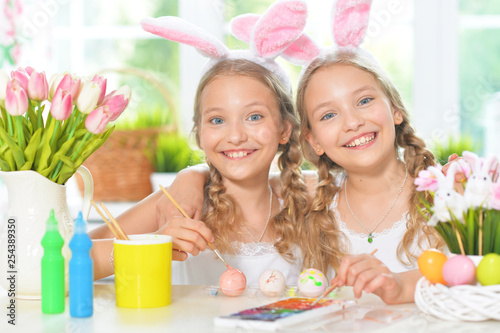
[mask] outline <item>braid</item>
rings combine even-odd
[[[207,208],[202,219],[213,232],[215,239],[215,246],[223,252],[230,253],[234,252],[230,244],[232,239],[231,235],[238,232],[241,219],[241,213],[239,207],[235,203],[232,197],[225,192],[226,190],[222,182],[222,177],[218,170],[210,164],[209,181],[205,188],[205,198],[207,204]]]
[[[304,216],[306,216],[308,203],[306,186],[303,180],[300,167],[302,162],[302,156],[298,141],[299,136],[298,131],[292,129],[292,133],[288,143],[284,146],[283,151],[278,160],[278,165],[281,171],[281,177],[283,205],[281,212],[274,217],[275,222],[274,225],[276,235],[278,240],[274,245],[278,252],[288,259],[292,257],[289,251],[290,247],[297,239],[296,230],[303,222]],[[298,127],[298,123],[291,126]]]
[[[403,253],[410,263],[417,258],[410,248],[415,238],[418,239],[418,246],[422,248],[422,239],[427,240],[428,244],[426,247],[436,247],[440,248],[444,246],[444,242],[434,228],[429,228],[426,223],[425,218],[421,216],[420,211],[422,207],[419,198],[419,192],[416,191],[416,187],[414,184],[409,204],[409,218],[407,224],[407,229],[398,247],[398,257],[401,262],[406,263],[402,255]],[[396,129],[396,145],[400,147],[404,148],[404,158],[409,173],[413,178],[417,178],[420,171],[436,164],[435,156],[427,149],[424,141],[416,135],[414,130],[405,119]],[[422,230],[423,236],[421,240],[419,237],[419,231]]]
[[[304,246],[307,250],[304,256],[304,265],[310,267],[316,267],[326,273],[330,267],[336,270],[340,265],[340,261],[345,254],[343,250],[342,242],[341,238],[342,234],[339,230],[334,213],[329,207],[339,189],[334,183],[334,177],[330,171],[332,162],[326,155],[322,155],[317,162],[319,179],[314,198],[311,203],[309,216],[303,226],[304,230],[303,234],[307,235]]]

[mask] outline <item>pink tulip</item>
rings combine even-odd
[[[491,209],[500,210],[500,183],[493,183],[491,189],[491,194],[489,198],[489,206]]]
[[[100,88],[101,92],[99,97],[97,105],[101,105],[105,97],[106,93],[107,79],[101,76],[95,75],[92,81],[98,84]]]
[[[26,91],[27,91],[28,87],[29,77],[27,73],[24,69],[20,68],[19,67],[16,71],[12,71],[11,74],[11,78],[17,80],[22,88]]]
[[[77,100],[80,87],[81,80],[78,78],[72,78],[71,74],[66,74],[60,82],[56,89],[56,91],[60,89],[62,89],[70,92],[73,102],[76,103],[76,99]]]
[[[34,68],[30,67],[32,66],[28,66],[24,68],[26,69],[25,70],[29,77],[30,76],[31,78],[32,73],[35,71]]]
[[[68,119],[70,117],[73,107],[72,95],[67,91],[62,89],[58,89],[55,94],[52,100],[50,112],[54,118],[60,121]]]
[[[102,133],[105,129],[107,125],[111,120],[112,116],[109,106],[105,105],[97,108],[88,115],[85,121],[85,125],[88,131],[94,134],[98,134]]]
[[[117,90],[112,92],[105,97],[102,105],[106,105],[110,107],[110,112],[112,115],[111,122],[117,119],[125,109],[127,106],[131,97],[131,92],[130,87],[126,85],[121,87]]]
[[[413,183],[417,186],[416,190],[419,191],[437,191],[438,187],[438,183],[437,180],[434,175],[433,175],[427,170],[423,170],[419,172],[418,176]]]
[[[26,92],[21,85],[17,79],[13,79],[7,83],[5,104],[5,108],[10,115],[15,116],[20,116],[24,114],[28,108],[28,98]]]
[[[49,90],[48,83],[44,72],[39,73],[33,70],[29,80],[27,94],[28,92],[28,96],[31,100],[38,101],[43,101],[48,98]]]

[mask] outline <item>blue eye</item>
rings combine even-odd
[[[256,121],[261,119],[262,117],[262,115],[258,114],[253,114],[255,115],[252,115],[247,119],[251,121]]]
[[[215,118],[210,119],[210,122],[217,125],[224,123],[224,120],[223,119],[219,117],[215,117]]]
[[[328,113],[324,115],[320,120],[327,120],[332,118],[336,116],[336,114],[334,113]]]
[[[361,100],[359,104],[360,105],[364,105],[368,103],[372,100],[374,99],[372,98],[365,98]]]

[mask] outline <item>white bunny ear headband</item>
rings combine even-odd
[[[372,0],[337,0],[333,2],[331,14],[331,35],[334,45],[332,49],[348,47],[363,50],[358,47],[365,37],[368,25]],[[331,52],[332,48],[322,48],[315,43],[313,39],[308,36],[305,33],[292,43],[281,55],[285,59],[294,64],[301,65],[305,67],[321,54]],[[230,24],[232,33],[236,38],[249,43],[251,36],[250,32],[261,16],[251,14],[246,14],[233,18]],[[368,53],[364,49],[362,52]]]
[[[265,67],[276,75],[289,90],[290,83],[287,73],[274,59],[285,50],[301,35],[306,23],[307,15],[307,8],[304,0],[280,0],[273,4],[263,15],[253,22],[252,28],[247,31],[250,45],[249,50],[229,50],[219,39],[197,26],[177,17],[168,16],[156,18],[145,18],[140,22],[143,29],[166,39],[193,46],[203,55],[210,59],[205,67],[204,72],[220,61],[228,59],[246,59]]]

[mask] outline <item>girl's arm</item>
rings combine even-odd
[[[367,293],[373,293],[377,295],[387,304],[396,304],[414,302],[414,294],[417,282],[422,275],[418,270],[419,269],[400,273],[393,273],[379,260],[372,255],[366,254],[360,255],[352,255],[344,257],[342,261],[336,277],[331,282],[332,284],[337,283],[338,287],[346,285],[353,287],[353,291],[356,298],[361,297],[363,291]]]
[[[168,188],[168,192],[191,218],[196,220],[200,220],[203,214],[204,192],[205,184],[209,176],[209,167],[203,164],[194,166],[181,170],[176,176],[173,182]],[[159,229],[168,221],[174,217],[182,216],[181,212],[170,201],[165,195],[161,195],[156,202],[156,223]]]
[[[201,219],[203,211],[204,188],[209,176],[209,170],[207,165],[201,164],[181,170],[177,175],[174,181],[169,187],[168,191],[190,217],[196,220]],[[165,196],[159,198],[156,206],[158,227],[161,227],[167,221],[173,217],[181,215],[178,209]],[[310,195],[313,195],[316,187],[318,179],[316,171],[303,171],[304,179]],[[278,193],[281,198],[281,181],[279,172],[270,173],[270,183],[274,193]]]
[[[93,260],[94,274],[94,280],[98,280],[103,278],[114,274],[114,268],[113,263],[110,259],[112,255],[113,243],[113,239],[101,239],[95,240],[94,238],[93,245],[91,251],[91,256]]]
[[[117,217],[115,218],[123,230],[125,234],[139,234],[150,233],[159,229],[156,223],[156,218],[155,209],[156,201],[163,195],[159,192],[155,192],[144,199]],[[89,234],[92,239],[96,239],[115,238],[114,234],[109,229],[106,224],[103,223],[102,225],[90,231]]]

